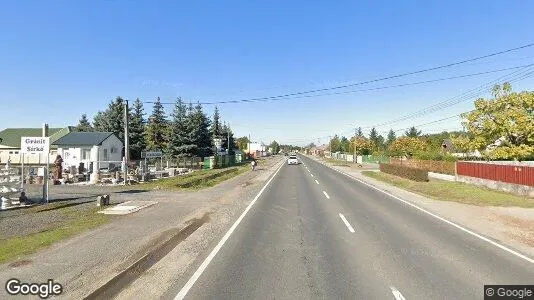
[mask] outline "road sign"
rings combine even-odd
[[[41,153],[48,154],[50,149],[50,144],[49,137],[21,137],[21,153]]]
[[[141,157],[144,158],[158,158],[163,156],[163,153],[160,151],[144,151],[141,153]]]

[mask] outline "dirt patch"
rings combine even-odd
[[[21,260],[14,262],[8,265],[11,267],[19,267],[31,264],[33,262],[30,260]]]
[[[246,187],[253,184],[251,183],[253,182],[247,181],[240,186],[244,188]]]
[[[511,216],[492,213],[489,217],[490,221],[498,222],[510,228],[505,230],[509,237],[514,240],[529,246],[534,247],[534,221],[530,220],[527,220]]]

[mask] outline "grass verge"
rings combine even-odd
[[[15,237],[4,239],[0,239],[0,264],[10,261],[18,257],[34,253],[43,248],[51,245],[61,240],[83,232],[87,230],[95,228],[110,221],[111,216],[97,213],[99,207],[93,207],[83,210],[76,210],[71,207],[61,208],[61,213],[65,216],[65,220],[59,223],[57,227],[44,231],[24,236]]]
[[[170,178],[166,178],[139,185],[140,188],[149,189],[157,188],[166,189],[196,190],[213,186],[243,173],[249,169],[248,163],[243,163],[238,165],[226,168],[196,171],[188,175],[178,176]]]
[[[497,206],[508,207],[513,206],[527,208],[534,208],[534,200],[504,192],[459,182],[454,182],[432,179],[428,182],[417,182],[392,175],[379,172],[363,171],[364,175],[406,190],[438,200],[449,201],[481,206]]]

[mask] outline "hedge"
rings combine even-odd
[[[428,171],[416,168],[405,166],[404,165],[388,164],[380,163],[380,171],[386,173],[397,176],[409,179],[415,181],[425,182],[429,181],[428,175]]]
[[[429,160],[409,159],[405,160],[397,159],[391,159],[391,163],[397,165],[402,165],[414,168],[422,169],[431,172],[438,173],[442,174],[455,175],[455,166],[456,162],[450,161],[439,161]]]

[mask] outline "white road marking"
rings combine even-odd
[[[235,222],[211,252],[188,281],[182,288],[173,300],[180,300],[184,298],[204,271],[215,256],[220,250],[225,243],[234,231],[251,208],[276,176],[285,163],[283,161],[274,174],[267,182]]]
[[[319,182],[315,179],[316,184],[319,184]]]
[[[314,177],[314,175],[310,173],[311,177]]]
[[[324,192],[323,190],[323,193],[327,199],[330,199],[330,197],[325,190]]]
[[[391,286],[390,288],[396,300],[405,300],[404,296],[402,295],[400,291],[398,291],[395,287]]]
[[[343,214],[339,213],[339,215],[342,220],[348,229],[351,233],[354,233],[355,231],[354,229],[344,216]]]
[[[405,204],[412,207],[433,217],[454,227],[464,232],[480,239],[486,242],[507,252],[534,264],[534,259],[531,258],[496,242],[455,223],[437,215],[408,201],[402,199],[390,193],[372,185],[353,176],[342,171],[333,168],[325,164],[321,163],[326,167],[330,168],[348,177],[365,185],[369,187],[385,194]]]

